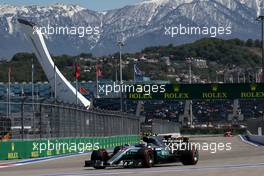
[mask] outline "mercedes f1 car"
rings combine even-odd
[[[157,164],[171,163],[176,162],[180,162],[184,165],[196,165],[198,161],[199,157],[198,151],[195,146],[190,144],[188,138],[183,137],[177,138],[173,138],[170,136],[156,136],[154,137],[144,137],[143,139],[144,143],[128,146],[130,145],[119,146],[114,149],[112,153],[108,153],[106,149],[101,149],[93,151],[91,155],[91,160],[85,161],[85,167],[93,167],[96,169],[103,169],[109,166],[137,167],[149,168]]]

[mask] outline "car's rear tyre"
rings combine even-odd
[[[198,163],[199,157],[199,153],[197,149],[193,148],[192,150],[188,150],[183,152],[181,156],[181,161],[183,165],[196,165]]]
[[[146,148],[141,148],[140,150],[139,148],[138,155],[141,161],[142,165],[142,167],[147,168],[149,168],[153,166],[154,164],[154,156],[153,152],[149,150]]]
[[[105,149],[99,149],[101,150],[96,150],[92,152],[91,157],[91,161],[93,165],[94,168],[97,169],[105,169],[106,167],[106,163],[109,158],[108,153]]]

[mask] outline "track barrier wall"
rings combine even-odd
[[[112,148],[116,146],[127,144],[134,144],[139,142],[140,138],[138,135],[128,135],[126,136],[118,136],[102,137],[80,138],[58,138],[50,139],[28,140],[18,140],[4,141],[0,142],[0,160],[24,159],[33,158],[45,157],[57,155],[62,155],[87,152],[101,148]]]

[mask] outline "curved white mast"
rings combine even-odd
[[[73,87],[71,83],[66,79],[55,65],[51,57],[46,45],[43,37],[41,33],[35,24],[22,19],[18,19],[18,22],[20,26],[21,31],[22,31],[27,39],[31,44],[34,52],[47,77],[53,91],[56,89],[56,97],[61,101],[65,103],[76,104],[76,96],[79,103],[77,104],[82,105],[86,107],[86,108],[90,108],[91,102],[87,99]],[[54,77],[56,77],[56,82],[54,78]],[[77,92],[77,97],[76,95]]]

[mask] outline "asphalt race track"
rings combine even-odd
[[[85,159],[86,159],[90,156],[86,155],[75,156],[44,161],[18,166],[4,168],[0,168],[0,176],[14,176],[18,175],[22,176],[64,176],[62,175],[71,176],[97,176],[101,175],[138,176],[173,176],[177,175],[192,176],[222,176],[226,175],[239,176],[257,176],[264,175],[264,147],[257,147],[244,142],[238,137],[227,138],[221,137],[205,137],[193,138],[192,141],[197,142],[216,142],[231,143],[232,150],[228,151],[217,151],[214,155],[209,151],[200,151],[200,160],[196,166],[184,166],[180,163],[161,165],[148,169],[138,168],[132,169],[114,168],[110,168],[103,170],[95,170],[92,168],[86,168],[82,167]],[[0,166],[5,164],[4,162],[0,162]]]

